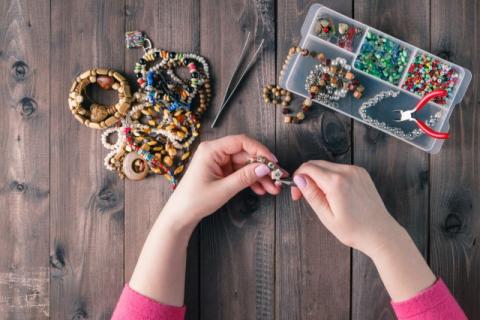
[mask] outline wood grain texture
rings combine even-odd
[[[143,30],[152,41],[155,47],[173,51],[199,52],[199,2],[192,0],[173,1],[167,2],[126,0],[126,30]],[[167,180],[159,176],[151,176],[141,181],[126,181],[125,236],[125,279],[128,281],[134,268],[143,244],[150,229],[170,195],[172,191]],[[186,282],[186,294],[185,303],[188,307],[187,319],[198,319],[198,290],[199,247],[198,236],[196,232],[190,241]],[[127,50],[125,68],[132,81],[133,78],[133,68],[136,62],[143,54],[143,50],[137,49]]]
[[[0,0],[0,109],[0,163],[0,319],[109,319],[125,281],[130,277],[147,234],[171,192],[163,177],[152,177],[140,182],[124,182],[102,166],[106,151],[100,144],[100,132],[84,127],[73,118],[67,106],[67,93],[76,74],[95,66],[105,66],[126,72],[133,86],[133,66],[143,51],[124,49],[124,30],[145,30],[157,48],[200,53],[209,60],[214,84],[214,99],[204,119],[201,140],[211,139],[243,132],[265,143],[291,173],[305,160],[322,159],[365,166],[372,176],[390,212],[406,227],[438,275],[443,278],[471,320],[480,318],[480,254],[478,242],[480,233],[479,204],[480,180],[479,169],[479,61],[479,1],[420,0],[416,1],[324,0],[322,4],[472,70],[473,80],[462,104],[456,107],[451,122],[451,138],[438,155],[430,156],[404,143],[317,105],[302,125],[285,125],[280,110],[264,104],[260,93],[263,85],[275,82],[289,47],[301,40],[300,29],[312,0],[200,0],[161,1],[131,0],[71,1],[51,0]],[[288,190],[277,197],[258,197],[246,190],[201,224],[189,245],[186,292],[187,319],[393,319],[389,299],[373,265],[366,257],[341,245],[321,224],[305,202],[291,203]],[[209,127],[220,105],[226,86],[235,66],[247,31],[252,31],[257,46],[265,38],[265,50],[244,81],[214,130]],[[296,108],[302,101],[297,98],[291,107]],[[105,98],[93,92],[94,98]]]
[[[201,53],[210,60],[214,81],[215,96],[203,128],[203,139],[211,139],[230,134],[245,133],[266,144],[273,152],[274,146],[274,110],[262,107],[261,86],[275,80],[275,44],[274,1],[268,0],[239,0],[231,1],[203,0],[201,4]],[[248,190],[236,197],[217,213],[204,221],[201,226],[201,256],[200,275],[201,319],[273,319],[274,287],[274,203],[272,198],[267,196],[260,199]],[[248,31],[252,32],[251,38],[255,39],[255,45],[251,44],[249,52],[251,56],[262,39],[265,39],[265,47],[260,57],[239,88],[215,129],[210,129],[209,126],[219,108],[226,86],[235,67]]]
[[[276,318],[281,319],[348,319],[350,310],[349,300],[350,288],[350,250],[338,242],[322,225],[307,203],[303,201],[293,203],[290,197],[290,193],[287,189],[276,201]],[[277,112],[276,123],[277,154],[281,164],[290,172],[294,172],[303,162],[314,159],[321,159],[344,163],[351,163],[351,119],[316,104],[308,114],[306,120],[300,125],[284,124],[281,112]],[[304,18],[309,8],[316,1],[308,1],[278,0],[277,19],[278,32],[277,39],[277,70],[281,70],[288,50],[293,45],[298,45],[301,36],[300,31]],[[351,1],[323,1],[322,4],[349,16],[352,10]],[[298,108],[303,99],[297,98],[292,104],[292,108]]]
[[[52,26],[51,47],[51,74],[54,79],[51,84],[51,122],[55,124],[51,130],[50,142],[51,148],[51,230],[50,236],[51,266],[51,318],[56,319],[82,319],[87,318],[106,319],[110,317],[123,284],[124,191],[124,183],[112,172],[108,172],[103,165],[103,157],[107,154],[100,141],[100,131],[90,129],[82,125],[72,117],[67,104],[67,97],[72,81],[80,72],[96,66],[102,66],[123,71],[124,61],[124,26],[123,1],[51,1]]]
[[[428,180],[429,172],[428,155],[403,142],[365,125],[355,122],[354,129],[354,163],[366,168],[371,175],[390,213],[405,227],[416,243],[422,253],[426,256],[428,245],[428,203],[429,191]],[[355,2],[354,18],[371,26],[428,51],[430,42],[429,33],[429,0],[416,1],[414,5],[406,1],[360,1]],[[358,252],[354,251],[353,259],[352,300],[352,319],[393,319],[394,315],[390,305],[390,299],[383,286],[376,270],[370,259]]]
[[[48,1],[27,1],[0,1],[0,97],[0,145],[2,152],[0,156],[0,243],[0,316],[5,319],[47,319],[49,314],[49,281],[48,268],[49,210],[49,58],[49,22],[50,14]]]
[[[470,319],[480,319],[480,249],[479,245],[480,235],[480,201],[478,197],[480,190],[480,146],[479,142],[480,132],[480,115],[478,109],[480,102],[479,80],[480,72],[478,53],[480,49],[480,5],[478,1],[458,1],[454,2],[434,0],[431,5],[432,41],[432,52],[444,58],[472,70],[473,78],[463,102],[457,106],[450,121],[451,138],[447,141],[439,154],[431,157],[431,188],[430,261],[434,272],[445,281]]]

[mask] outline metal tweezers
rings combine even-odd
[[[245,76],[254,64],[258,55],[263,47],[264,40],[263,38],[259,46],[252,57],[249,61],[246,67],[241,74],[237,82],[233,83],[235,77],[239,71],[241,63],[245,57],[247,50],[248,43],[250,38],[251,32],[248,32],[246,40],[244,43],[241,53],[240,58],[231,77],[224,95],[221,106],[212,123],[210,128],[214,128],[216,123],[218,120],[222,112],[234,94],[239,85]]]

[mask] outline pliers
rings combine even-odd
[[[438,139],[447,139],[450,135],[446,132],[440,132],[436,131],[431,128],[423,121],[417,118],[416,117],[416,112],[420,111],[429,101],[437,97],[444,97],[448,95],[447,91],[439,89],[440,90],[435,90],[425,95],[417,104],[414,109],[406,110],[394,110],[397,115],[395,121],[399,122],[408,121],[415,121],[418,127],[424,132],[431,137]]]

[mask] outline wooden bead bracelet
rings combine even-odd
[[[70,89],[68,102],[71,111],[75,118],[83,124],[94,129],[103,129],[115,125],[120,119],[124,118],[131,106],[132,96],[130,87],[124,77],[119,73],[113,70],[104,68],[94,68],[81,73],[74,81]],[[111,106],[102,105],[92,102],[89,109],[84,106],[85,98],[85,91],[88,86],[95,83],[103,90],[117,90],[119,99],[115,105]]]
[[[247,164],[258,163],[265,164],[270,170],[270,176],[274,183],[278,186],[282,185],[295,186],[295,185],[292,179],[283,176],[285,175],[289,175],[281,169],[278,165],[277,163],[273,162],[262,156],[258,156],[256,157],[250,158],[247,162]]]

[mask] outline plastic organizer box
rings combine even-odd
[[[442,147],[444,140],[432,138],[426,134],[422,134],[413,139],[403,138],[381,127],[378,123],[386,124],[387,128],[399,128],[406,132],[411,132],[417,128],[416,122],[412,121],[396,122],[393,110],[409,110],[414,108],[423,96],[408,90],[409,69],[414,67],[414,62],[424,55],[454,69],[458,76],[448,96],[441,104],[436,101],[431,101],[417,113],[417,117],[423,121],[436,114],[438,120],[432,125],[432,129],[443,132],[449,132],[449,119],[454,108],[463,98],[472,76],[469,70],[440,58],[382,32],[336,12],[320,4],[314,4],[309,9],[301,30],[302,37],[299,47],[318,52],[323,52],[329,60],[342,56],[351,66],[355,76],[365,88],[361,99],[356,99],[350,94],[334,103],[327,101],[314,101],[393,136],[420,149],[429,153],[437,153]],[[370,70],[362,70],[362,56],[366,48],[367,36],[370,40],[372,36],[378,38],[384,38],[391,41],[406,53],[401,71],[401,75],[390,79],[382,74],[371,74]],[[300,96],[309,97],[305,82],[310,72],[319,62],[311,57],[305,57],[297,53],[285,67],[283,75],[280,80],[280,86]],[[358,32],[350,47],[342,47],[334,41],[318,36],[316,25],[319,19],[327,18],[335,24],[345,23],[356,28]],[[368,115],[370,119],[376,119],[375,123],[363,120],[359,111],[362,104],[379,93],[386,90],[392,90],[400,92],[397,96],[386,98],[369,108]]]

